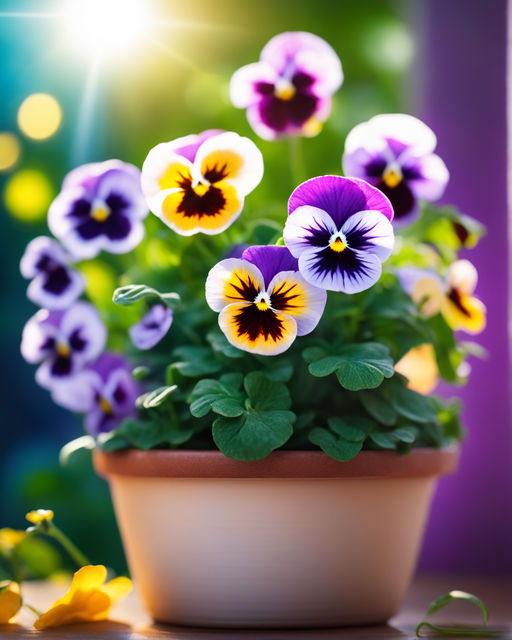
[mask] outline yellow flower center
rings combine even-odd
[[[101,397],[99,401],[99,405],[102,411],[107,414],[112,414],[113,410],[111,405],[108,400],[107,400],[103,397]]]
[[[255,297],[254,303],[259,311],[266,311],[270,309],[270,301],[267,294],[263,292],[260,292],[256,298]]]
[[[69,346],[65,343],[61,342],[57,342],[56,346],[56,350],[57,354],[61,357],[68,358],[70,355],[70,350]]]
[[[343,252],[347,247],[345,243],[339,237],[334,240],[334,241],[330,243],[329,248],[334,251],[334,252],[339,253]]]
[[[110,214],[110,209],[106,206],[99,206],[93,208],[91,212],[91,216],[95,221],[100,222],[104,222],[108,218]]]
[[[281,79],[276,82],[274,89],[274,94],[277,98],[285,101],[289,101],[294,97],[296,93],[296,88],[289,80]]]
[[[303,134],[308,137],[314,137],[318,135],[321,131],[323,126],[323,123],[313,116],[307,120],[304,124],[302,128]]]
[[[395,188],[401,182],[403,178],[401,170],[398,166],[390,166],[383,172],[382,179],[385,185],[390,188]]]
[[[198,196],[202,196],[206,194],[208,192],[210,185],[199,182],[194,188],[193,186],[194,191]]]

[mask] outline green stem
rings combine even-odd
[[[25,602],[23,602],[23,606],[27,608],[33,612],[36,616],[40,617],[42,614],[42,612],[41,612],[34,607],[29,604]]]
[[[291,137],[288,139],[289,155],[289,159],[291,172],[292,184],[293,189],[304,181],[305,171],[302,149],[302,138],[298,137]]]
[[[63,547],[78,566],[82,567],[91,564],[87,557],[83,554],[65,534],[52,523],[51,523],[46,534],[52,537]]]

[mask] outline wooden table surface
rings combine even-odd
[[[39,632],[32,628],[34,617],[28,610],[21,613],[13,624],[0,625],[0,638],[31,639],[45,637],[60,640],[68,639],[73,640],[105,639],[126,640],[290,640],[340,640],[352,638],[356,640],[398,640],[413,639],[415,626],[421,619],[432,600],[453,589],[469,591],[484,600],[490,611],[489,629],[503,629],[502,639],[512,640],[512,582],[500,579],[445,576],[424,576],[415,579],[401,610],[386,626],[358,627],[338,629],[265,631],[247,630],[199,629],[158,625],[154,624],[143,609],[136,593],[132,594],[112,611],[112,621],[67,626]],[[62,594],[66,587],[43,583],[27,584],[24,594],[27,601],[43,610]],[[466,603],[455,603],[449,620],[465,624],[479,621],[472,607]]]

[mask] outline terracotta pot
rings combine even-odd
[[[268,628],[337,626],[386,622],[398,609],[407,589],[415,564],[436,477],[454,470],[458,457],[457,448],[438,449],[417,449],[402,457],[392,452],[362,451],[352,462],[338,463],[321,452],[299,451],[278,451],[259,462],[235,462],[214,451],[129,451],[112,453],[94,452],[96,472],[108,478],[129,564],[146,607],[155,620],[179,625]]]

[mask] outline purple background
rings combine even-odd
[[[508,301],[507,257],[508,251],[506,174],[506,0],[427,0],[421,3],[422,15],[418,17],[418,33],[421,40],[417,72],[419,115],[435,130],[439,141],[438,150],[450,169],[451,180],[443,201],[456,204],[463,211],[482,221],[488,227],[488,234],[468,256],[477,266],[479,273],[478,292],[488,307],[488,326],[478,340],[491,354],[487,361],[472,360],[473,370],[468,386],[460,392],[464,405],[463,421],[468,433],[463,447],[460,467],[456,474],[441,481],[435,497],[420,564],[421,569],[437,571],[465,571],[495,573],[512,573],[512,435],[509,410]]]

